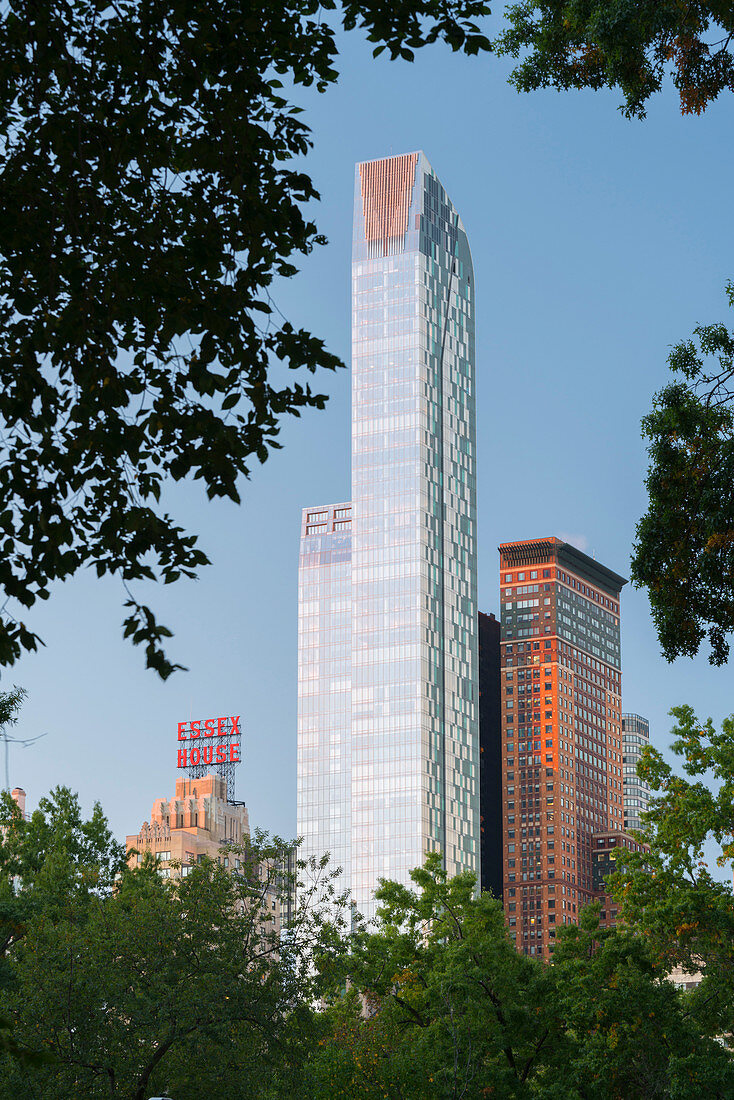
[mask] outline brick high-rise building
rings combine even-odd
[[[501,553],[503,825],[503,876],[506,919],[519,950],[527,954],[546,957],[553,952],[556,925],[577,922],[579,909],[595,897],[592,869],[594,835],[623,832],[623,781],[621,744],[619,595],[625,579],[557,537],[502,544]]]

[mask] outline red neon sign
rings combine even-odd
[[[241,759],[241,748],[239,742],[232,742],[231,737],[240,736],[239,724],[240,716],[232,716],[178,723],[178,741],[194,741],[195,744],[178,750],[178,769],[202,765],[232,763],[238,763]],[[227,743],[200,743],[199,739],[216,738],[228,738]]]

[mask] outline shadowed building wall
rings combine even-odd
[[[491,892],[498,900],[503,897],[502,864],[502,783],[500,654],[500,624],[494,615],[479,612],[479,690],[480,744],[481,890]]]

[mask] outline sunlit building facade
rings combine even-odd
[[[174,798],[157,799],[152,809],[150,819],[143,822],[138,834],[125,837],[130,866],[138,865],[146,852],[152,854],[160,865],[160,872],[163,877],[186,876],[192,867],[203,858],[230,862],[226,850],[227,845],[240,845],[246,842],[250,835],[248,810],[242,803],[234,804],[227,801],[226,780],[218,775],[210,773],[199,779],[177,778]]]
[[[621,730],[620,591],[626,580],[561,539],[550,538],[503,544],[500,548],[502,645],[503,896],[507,922],[520,952],[546,958],[553,952],[557,925],[577,922],[580,908],[598,896],[599,883],[594,880],[596,838],[624,832]]]
[[[374,910],[372,894],[382,876],[404,881],[430,850],[441,850],[450,875],[466,868],[479,871],[479,792],[474,285],[470,251],[462,222],[423,153],[412,153],[356,166],[352,281],[352,468],[349,642],[321,639],[349,683],[350,715],[348,724],[341,701],[332,703],[328,676],[314,671],[303,610],[299,672],[299,830],[307,851],[336,850],[358,909],[369,916]],[[341,759],[349,759],[349,782],[337,782],[326,737]],[[302,557],[301,600],[309,604],[308,568]],[[310,537],[309,509],[304,519],[301,548]],[[306,701],[317,679],[319,700]],[[327,632],[329,612],[321,617]]]

